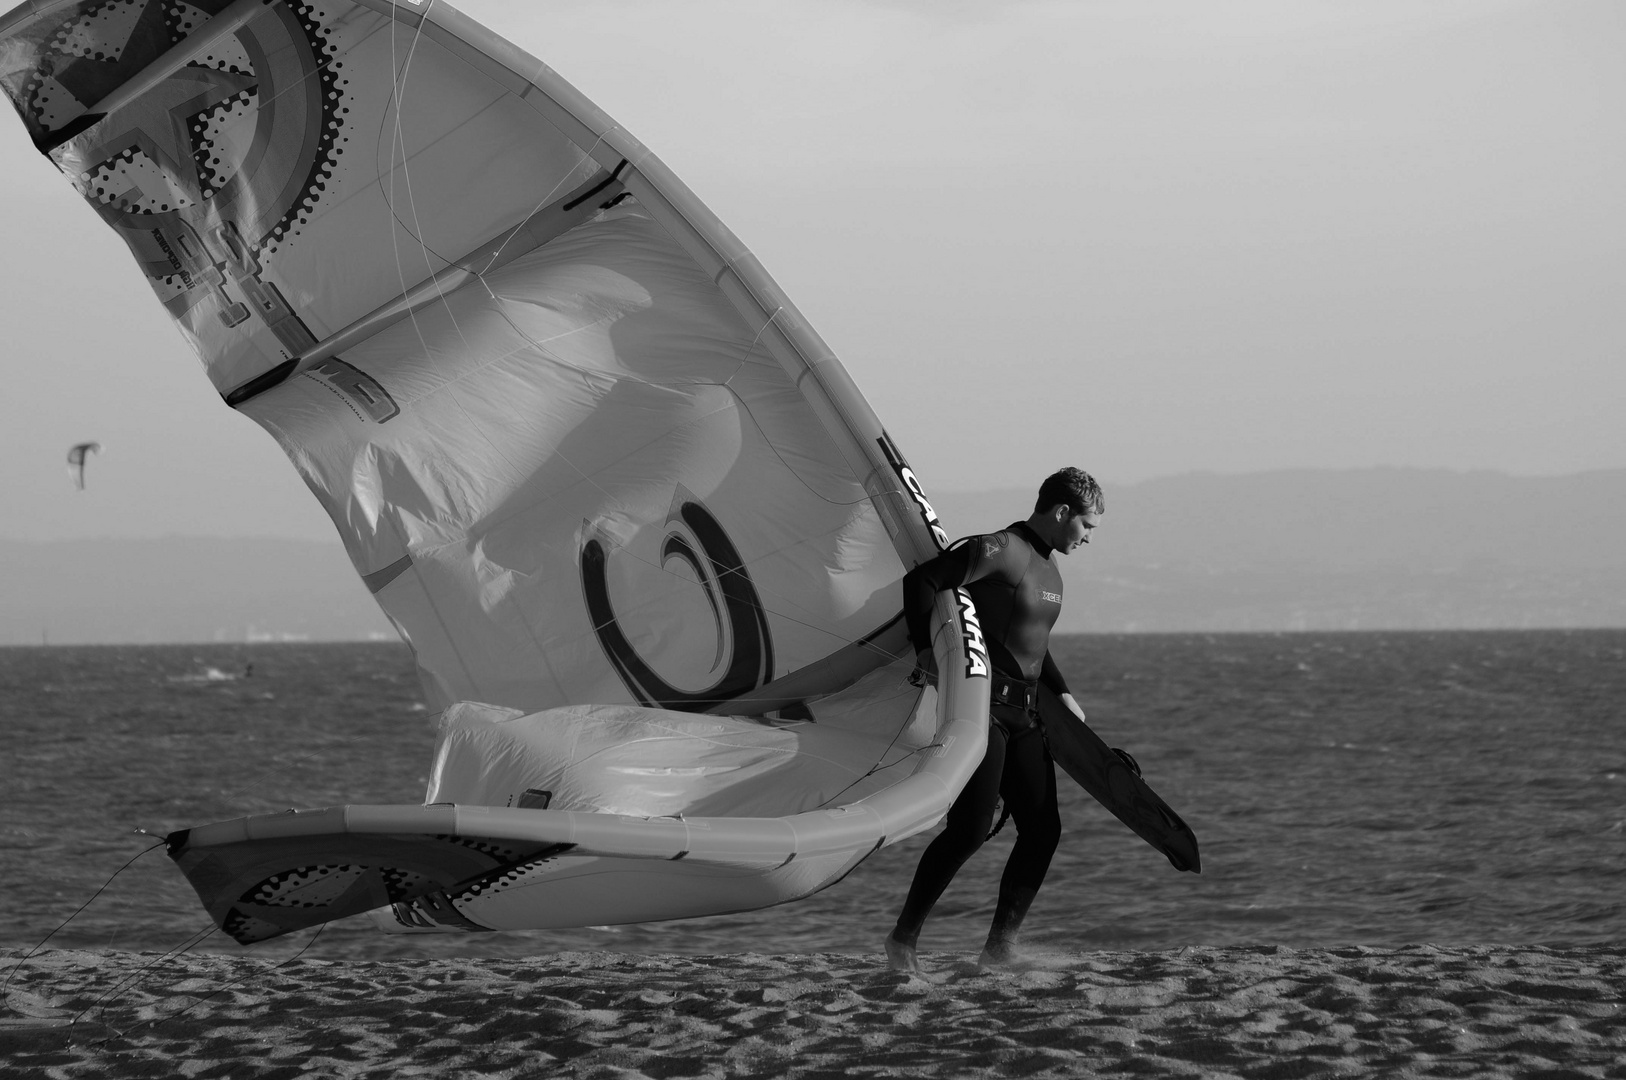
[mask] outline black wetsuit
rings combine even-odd
[[[1049,547],[1024,523],[1016,523],[1001,532],[967,538],[906,574],[903,584],[905,613],[911,641],[918,651],[929,647],[929,615],[936,592],[965,585],[975,605],[994,671],[988,747],[984,758],[946,815],[946,829],[926,848],[893,936],[913,946],[927,915],[957,871],[989,836],[997,800],[1002,797],[1019,833],[1003,874],[992,934],[1013,936],[1044,878],[1060,836],[1054,769],[1032,714],[1033,687],[1040,682],[1058,695],[1069,691],[1048,650],[1049,634],[1060,612],[1063,586]]]

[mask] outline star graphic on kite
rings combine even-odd
[[[95,197],[121,203],[121,208],[152,212],[200,202],[218,185],[206,181],[202,165],[213,149],[203,135],[209,128],[201,119],[244,99],[258,87],[255,75],[192,63],[103,121],[93,136],[93,143],[75,155],[84,163],[82,177],[87,184],[100,185]],[[138,17],[103,25],[111,35],[92,55],[75,55],[56,72],[56,80],[88,108],[132,78],[175,43],[163,0],[145,0]],[[144,159],[151,167],[137,170],[127,167]]]

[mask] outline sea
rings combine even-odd
[[[1202,846],[1202,873],[1180,873],[1063,776],[1059,779],[1064,837],[1024,935],[1033,950],[1176,950],[1186,946],[1592,945],[1626,940],[1626,630],[1083,635],[1055,639],[1054,652],[1097,732],[1136,756],[1148,781],[1192,826]],[[350,960],[532,955],[581,950],[679,954],[878,953],[930,833],[879,851],[839,884],[803,901],[744,915],[564,931],[462,935],[384,935],[361,917],[243,948],[218,933],[158,841],[169,830],[256,813],[350,803],[421,803],[434,736],[407,649],[395,643],[271,644],[3,648],[0,660],[0,949],[13,956],[39,947],[154,952],[183,951]],[[980,947],[1014,829],[1008,826],[963,869],[925,927],[922,953],[973,953]]]

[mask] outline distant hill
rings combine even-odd
[[[1232,476],[1198,473],[1106,489],[1107,514],[1089,548],[1060,561],[1069,592],[1060,628],[1077,632],[1499,628],[1626,626],[1626,469],[1544,478],[1512,477],[1496,472],[1382,468],[1364,470],[1290,470]],[[952,535],[995,529],[1031,512],[1033,494],[1027,491],[931,494],[937,511]]]
[[[277,539],[230,539],[173,537],[163,539],[62,541],[51,543],[0,541],[0,644],[140,643],[266,640],[349,640],[397,636],[357,576],[337,537],[330,543]]]
[[[1068,593],[1060,629],[1093,632],[1568,627],[1626,627],[1626,469],[1550,478],[1516,478],[1491,472],[1373,469],[1344,471],[1295,470],[1234,476],[1200,474],[1108,487],[1106,519],[1089,548],[1061,561]],[[0,644],[242,641],[252,636],[333,640],[394,636],[337,542],[171,538],[159,540],[0,541]],[[996,529],[1029,513],[1032,493],[1014,490],[971,494],[931,492],[935,507],[953,535]]]

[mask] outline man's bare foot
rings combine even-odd
[[[1011,970],[1022,966],[1025,958],[1016,950],[1014,940],[1007,938],[996,938],[990,937],[978,959],[978,967],[985,970]]]
[[[918,961],[915,946],[899,940],[890,934],[885,940],[884,945],[889,967],[896,970],[919,975],[921,971]]]

